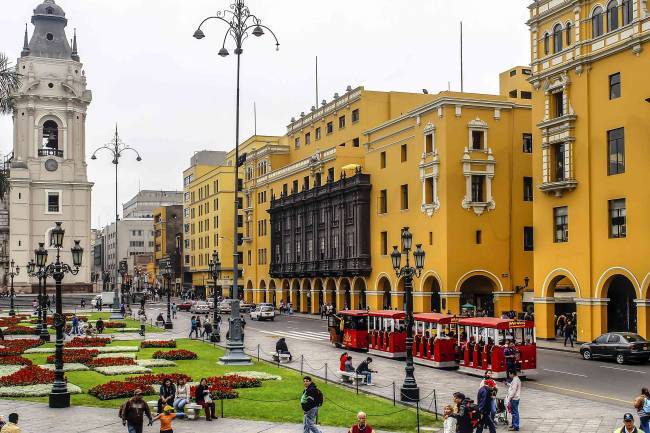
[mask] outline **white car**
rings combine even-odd
[[[190,308],[190,312],[193,313],[209,313],[210,310],[207,302],[201,301],[196,301],[194,302],[193,302]]]
[[[275,311],[273,307],[267,304],[268,305],[262,305],[258,306],[250,312],[250,319],[259,321],[264,320],[269,320],[274,321],[275,315]]]

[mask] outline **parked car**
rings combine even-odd
[[[209,313],[209,307],[207,302],[203,301],[194,301],[191,306],[190,308],[190,312],[195,314],[197,313],[202,314]]]
[[[260,304],[250,312],[250,319],[259,321],[264,320],[269,320],[274,321],[275,315],[275,311],[273,307],[268,304]]]
[[[177,303],[177,307],[178,311],[190,311],[191,305],[192,307],[192,302],[190,301],[185,301],[178,304]]]
[[[590,360],[596,358],[610,358],[615,359],[618,364],[622,364],[629,360],[635,360],[645,362],[649,360],[650,356],[650,342],[639,335],[634,333],[620,332],[611,332],[600,335],[590,343],[584,343],[580,348],[580,353],[585,360]]]

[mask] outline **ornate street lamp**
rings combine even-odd
[[[406,314],[405,320],[406,324],[406,356],[405,379],[400,390],[400,400],[406,402],[414,402],[419,401],[419,389],[414,374],[413,356],[412,352],[413,338],[413,276],[420,277],[424,264],[425,253],[422,249],[420,244],[416,244],[416,249],[413,253],[415,267],[411,267],[409,256],[412,246],[412,235],[408,227],[404,227],[401,234],[402,248],[402,252],[399,251],[397,246],[393,246],[391,257],[392,264],[398,278],[400,277],[404,278]],[[401,267],[401,258],[403,254],[406,258],[406,263],[404,267]]]
[[[211,342],[220,342],[220,335],[219,330],[217,326],[218,320],[218,297],[220,294],[217,288],[217,282],[220,277],[221,271],[221,264],[219,258],[218,252],[214,250],[212,258],[209,263],[209,270],[211,274],[213,281],[213,302],[214,306],[213,315],[213,324],[212,333],[210,338]]]
[[[37,315],[36,334],[40,335],[42,325],[41,308],[41,293],[40,278],[39,281],[37,299],[37,306],[36,311]],[[35,269],[36,265],[33,259],[30,259],[26,267],[26,270],[29,277],[33,277],[37,276]]]
[[[36,263],[39,267],[44,267],[43,271],[44,275],[48,275],[53,277],[56,283],[55,287],[56,293],[56,311],[54,315],[54,323],[56,330],[55,355],[55,378],[49,398],[49,406],[52,408],[64,408],[70,406],[70,393],[67,388],[67,384],[64,377],[63,364],[64,331],[65,323],[65,317],[62,311],[62,281],[66,273],[77,275],[80,267],[82,263],[83,251],[79,240],[74,240],[74,245],[71,249],[71,253],[73,262],[73,267],[65,263],[62,263],[60,259],[60,251],[63,245],[65,231],[61,226],[62,222],[56,222],[56,226],[51,230],[51,245],[57,250],[56,261],[47,265],[46,264],[48,254],[46,249],[40,248],[36,250],[37,259]]]
[[[115,134],[111,142],[96,149],[92,155],[90,160],[96,160],[98,151],[107,150],[113,158],[112,162],[115,166],[115,235],[114,239],[115,244],[114,253],[115,260],[114,265],[114,283],[115,281],[113,305],[110,320],[117,320],[124,319],[120,309],[120,299],[119,290],[117,282],[118,278],[118,223],[119,219],[118,200],[118,171],[119,159],[123,156],[122,153],[126,151],[133,151],[136,155],[136,161],[140,162],[142,159],[138,151],[126,144],[120,139],[116,124]]]
[[[171,257],[166,266],[165,273],[168,277],[167,296],[167,313],[165,325],[165,329],[173,329],[173,325],[171,317],[171,298],[172,282],[174,275],[173,267],[171,261]]]
[[[126,260],[121,260],[119,263],[119,268],[118,270],[121,277],[120,291],[121,295],[121,299],[120,310],[122,304],[125,304],[124,296],[125,288],[125,278],[128,273],[128,265]]]
[[[204,23],[213,19],[221,21],[227,25],[227,29],[223,38],[223,44],[217,55],[224,57],[228,56],[229,52],[224,45],[230,36],[235,45],[234,53],[237,57],[236,104],[235,160],[234,169],[235,190],[234,194],[233,245],[233,284],[229,336],[226,345],[226,354],[220,358],[220,363],[228,365],[245,365],[250,364],[250,358],[244,352],[240,314],[240,307],[238,293],[238,226],[239,204],[238,197],[239,185],[238,168],[241,163],[239,154],[240,114],[240,75],[241,55],[243,51],[243,43],[247,38],[250,32],[257,37],[264,36],[264,30],[269,31],[276,41],[276,49],[279,50],[279,42],[273,31],[266,26],[261,24],[261,20],[250,12],[249,8],[244,4],[244,0],[237,0],[226,10],[217,12],[216,16],[212,16],[203,20],[195,32],[194,37],[200,40],[204,38],[205,34],[201,28]]]
[[[15,277],[19,274],[20,269],[17,265],[16,267],[13,258],[10,263],[5,265],[5,274],[10,277],[10,307],[9,316],[15,316],[14,301],[15,295],[13,282]]]
[[[51,338],[48,331],[47,318],[47,291],[45,267],[48,253],[44,247],[45,243],[43,242],[39,242],[39,248],[34,250],[35,258],[35,265],[38,270],[35,273],[39,280],[39,294],[42,287],[42,295],[40,299],[40,310],[42,314],[42,324],[40,332],[40,339],[43,341],[49,342]]]

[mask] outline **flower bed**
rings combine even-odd
[[[4,318],[0,318],[0,326],[2,327],[6,327],[18,324],[21,320],[21,318],[15,317],[6,317]]]
[[[36,329],[34,328],[21,325],[12,325],[10,326],[9,326],[3,331],[5,335],[35,335],[36,333]]]
[[[113,375],[134,374],[138,374],[151,373],[152,369],[136,365],[122,365],[118,366],[95,367],[93,370],[104,375]]]
[[[176,348],[177,346],[176,341],[174,340],[145,340],[141,342],[140,346],[143,348]]]
[[[121,366],[136,365],[136,361],[130,358],[120,357],[107,357],[101,358],[93,359],[85,363],[88,366],[93,368],[98,367]]]
[[[64,372],[73,371],[87,371],[91,369],[84,364],[80,363],[73,363],[65,362],[63,365],[63,370]],[[55,365],[53,364],[45,364],[40,367],[50,370],[55,370]]]
[[[118,357],[136,359],[138,353],[132,352],[129,353],[100,353],[97,357],[97,358]]]
[[[216,400],[235,399],[239,397],[238,392],[224,385],[217,384],[215,385],[210,385],[209,387],[210,393],[213,399]],[[190,396],[195,399],[196,386],[190,386]]]
[[[52,384],[36,384],[38,385],[16,386],[0,387],[0,397],[40,397],[49,395],[52,388]],[[79,394],[83,392],[78,386],[68,383],[67,386],[68,391],[72,394]]]
[[[35,365],[30,365],[10,375],[6,376],[0,378],[0,386],[20,386],[25,385],[46,384],[54,382],[54,372],[42,368]]]
[[[131,382],[136,383],[144,385],[162,384],[164,380],[168,378],[172,380],[172,382],[176,384],[182,379],[187,383],[191,382],[192,378],[186,374],[178,373],[161,373],[154,375],[150,374],[133,377],[128,379]]]
[[[116,322],[106,321],[108,322],[104,322],[104,327],[107,328],[124,328],[126,327],[126,323],[124,322]]]
[[[138,365],[149,368],[164,367],[173,367],[177,366],[177,363],[173,361],[164,359],[144,359],[136,361]]]
[[[33,364],[31,360],[23,357],[21,356],[3,356],[1,357],[0,358],[0,364],[3,365],[31,365]]]
[[[179,360],[192,360],[198,358],[197,354],[191,351],[182,349],[176,349],[178,350],[162,351],[157,351],[153,354],[152,358],[156,359]]]
[[[20,370],[24,368],[24,366],[20,365],[0,365],[0,377],[8,376],[15,373]]]
[[[105,347],[88,347],[85,349],[92,350],[96,350],[100,353],[111,353],[134,352],[138,352],[140,347],[134,346],[107,346]],[[44,348],[38,347],[25,350],[25,354],[30,354],[55,353],[55,347],[46,347]]]
[[[13,339],[11,340],[5,340],[0,343],[0,356],[4,356],[19,355],[28,349],[36,347],[42,345],[44,342],[38,339]]]
[[[100,353],[96,350],[81,349],[73,350],[64,349],[63,356],[63,363],[78,363],[85,364],[93,360],[93,358]],[[55,355],[51,355],[47,357],[47,363],[55,363]]]
[[[261,380],[254,378],[247,377],[236,375],[229,375],[227,376],[218,376],[207,378],[208,383],[215,385],[223,385],[223,386],[235,389],[248,388],[261,387],[262,385]]]
[[[65,347],[103,347],[111,343],[111,338],[93,337],[75,337],[70,341],[65,343]]]
[[[94,396],[101,400],[105,400],[131,397],[136,389],[141,389],[144,395],[151,395],[155,393],[154,389],[149,385],[144,385],[132,382],[116,381],[112,381],[96,386],[88,390],[89,394]]]
[[[245,371],[241,372],[237,372],[225,373],[224,376],[231,376],[235,375],[243,377],[250,378],[259,379],[260,381],[277,380],[279,381],[282,380],[282,377],[278,375],[275,375],[263,372],[255,371]]]

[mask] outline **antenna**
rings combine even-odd
[[[318,76],[318,56],[316,56],[315,65],[315,92],[316,100],[315,107],[319,107],[319,95]]]
[[[464,90],[464,82],[463,61],[463,24],[461,20],[460,25],[460,74],[461,88],[461,92],[465,91]]]

